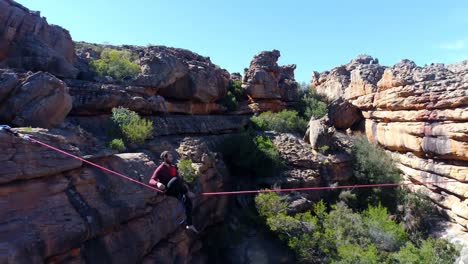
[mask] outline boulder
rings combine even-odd
[[[48,127],[60,124],[71,110],[72,104],[72,99],[68,93],[68,89],[65,83],[50,74],[41,72],[19,76],[10,72],[0,73],[0,100],[3,96],[3,102],[0,108],[0,121],[17,126],[23,126]]]
[[[134,82],[135,85],[149,87],[159,91],[159,94],[169,99],[186,100],[194,100],[203,103],[211,103],[225,96],[227,92],[227,88],[230,76],[228,72],[213,64],[209,58],[201,56],[193,52],[187,50],[162,46],[151,46],[146,48],[139,48],[133,51],[140,55],[140,61],[142,72]]]
[[[0,0],[0,65],[13,68],[17,68],[34,71],[44,71],[49,72],[59,77],[74,78],[78,75],[78,69],[73,66],[75,61],[74,44],[68,31],[58,26],[48,24],[45,18],[41,17],[39,12],[33,12],[12,0]]]
[[[256,99],[280,99],[283,101],[298,101],[298,85],[294,78],[294,71],[297,65],[291,65],[279,66],[277,63],[280,53],[277,49],[270,51],[263,51],[254,56],[249,68],[245,70],[242,88],[246,89],[248,95],[255,100]]]
[[[346,129],[351,127],[363,119],[361,112],[358,108],[347,101],[341,98],[339,98],[330,103],[328,110],[328,114],[329,120],[331,125],[338,129]]]
[[[330,146],[332,142],[332,138],[335,132],[334,128],[329,126],[329,120],[327,116],[324,117],[320,119],[311,118],[308,124],[308,127],[304,137],[304,141],[310,144],[313,149],[317,149],[323,146]]]

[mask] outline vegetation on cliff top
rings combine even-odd
[[[220,100],[220,104],[224,106],[229,110],[227,111],[233,111],[237,110],[239,106],[239,102],[244,99],[245,99],[246,96],[245,91],[242,87],[242,82],[240,81],[233,81],[229,83],[227,95],[223,98]]]
[[[133,78],[137,76],[140,71],[140,66],[136,63],[137,57],[128,50],[117,50],[108,48],[104,48],[100,54],[100,59],[92,60],[90,63],[91,68],[100,76],[110,76],[116,79]]]

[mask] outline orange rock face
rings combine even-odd
[[[452,65],[434,64],[420,68],[413,61],[403,60],[392,67],[385,67],[373,64],[370,60],[358,60],[366,57],[361,56],[347,64],[324,73],[314,73],[313,80],[319,92],[331,98],[345,98],[360,109],[365,119],[365,132],[369,140],[375,141],[393,153],[399,168],[408,180],[419,182],[454,180],[459,182],[420,186],[414,188],[424,191],[454,221],[467,228],[468,220],[466,198],[468,198],[468,183],[464,183],[468,176],[468,61]]]

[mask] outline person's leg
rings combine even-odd
[[[184,193],[184,197],[183,199],[186,215],[186,222],[188,226],[189,226],[193,225],[192,213],[193,205],[191,200],[186,193],[185,195]]]

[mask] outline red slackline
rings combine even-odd
[[[454,183],[458,182],[467,183],[468,180],[448,180],[446,181],[435,181],[415,183],[392,183],[370,184],[336,186],[314,187],[295,188],[283,189],[275,189],[271,190],[267,189],[261,190],[250,190],[236,191],[214,192],[205,192],[200,194],[206,196],[225,195],[246,194],[279,192],[307,191],[329,190],[338,189],[368,188],[379,187],[392,187],[410,185],[433,184],[437,184]],[[158,192],[162,193],[164,192],[152,186],[138,181],[130,177],[114,171],[67,152],[52,146],[33,138],[29,136],[20,136],[24,139],[36,143],[53,150],[76,159],[95,167],[145,187],[149,188]]]

